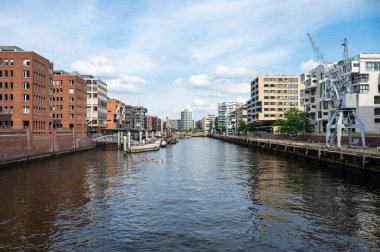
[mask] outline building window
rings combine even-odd
[[[11,94],[9,95],[10,101],[13,101],[13,94]]]
[[[13,78],[13,70],[10,70],[10,78]]]
[[[1,58],[0,58],[0,65],[1,67],[3,63],[3,59]]]
[[[29,94],[23,94],[23,101],[25,102],[29,102],[30,98]]]
[[[69,117],[70,119],[74,119],[74,114],[70,114]]]
[[[74,85],[74,80],[69,80],[69,85]]]
[[[69,94],[74,94],[74,89],[69,89]]]
[[[14,60],[12,59],[10,59],[10,66],[13,66],[14,64]]]
[[[29,114],[29,106],[23,106],[23,114]]]
[[[69,97],[69,102],[74,102],[74,97]]]
[[[368,93],[369,91],[369,85],[365,84],[361,85],[360,86],[360,93]]]
[[[23,59],[23,66],[29,66],[30,64],[30,60],[28,59]]]
[[[5,66],[8,66],[8,59],[4,59],[5,63]]]
[[[13,114],[13,106],[10,106],[10,111],[9,109],[10,114]]]
[[[374,96],[374,104],[380,104],[380,96]]]
[[[369,71],[379,71],[380,69],[380,62],[366,62],[366,70]]]
[[[29,90],[30,86],[31,85],[27,82],[24,82],[23,85],[23,90]]]
[[[9,87],[12,91],[13,87],[13,82],[10,82],[10,85]]]
[[[24,70],[23,73],[23,78],[29,78],[30,76],[30,72],[26,70]]]
[[[380,123],[380,118],[375,118],[374,121],[376,123]]]

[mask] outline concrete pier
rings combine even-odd
[[[212,135],[207,135],[209,137],[244,146],[251,148],[259,149],[280,155],[296,158],[301,158],[310,161],[318,162],[322,166],[338,166],[347,170],[350,171],[363,173],[367,175],[371,174],[380,178],[380,153],[372,152],[367,150],[357,149],[333,149],[305,142],[297,142],[263,139],[258,139],[234,136]]]

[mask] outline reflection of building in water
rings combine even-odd
[[[379,238],[376,227],[380,227],[380,220],[376,219],[380,212],[376,203],[375,195],[365,190],[357,190],[359,181],[354,177],[350,176],[342,179],[342,174],[338,174],[339,179],[336,179],[333,174],[318,170],[318,167],[313,167],[305,168],[305,163],[266,155],[257,155],[254,161],[249,163],[254,163],[256,167],[251,178],[251,197],[254,202],[265,207],[259,209],[272,210],[270,211],[256,211],[254,214],[260,218],[281,221],[288,221],[289,213],[297,214],[301,221],[313,226],[320,226],[323,219],[324,226],[330,227],[334,230],[339,230],[343,233],[358,233],[375,243],[379,243]]]

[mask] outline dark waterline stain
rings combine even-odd
[[[343,173],[336,170],[325,170],[311,164],[284,158],[207,138],[183,140],[178,144],[159,151],[125,156],[120,152],[113,150],[97,150],[0,170],[0,250],[53,250],[76,251],[144,250],[161,251],[205,251],[332,250],[379,250],[380,238],[380,184],[369,182],[364,178]]]

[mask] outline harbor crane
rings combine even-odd
[[[346,129],[348,133],[348,147],[354,147],[352,146],[358,142],[353,141],[352,134],[354,129],[359,129],[361,134],[361,140],[363,148],[366,148],[365,143],[365,126],[356,113],[358,96],[350,90],[351,73],[353,65],[351,60],[348,55],[348,43],[346,38],[343,40],[342,45],[344,47],[343,60],[333,64],[329,64],[312,36],[308,33],[307,35],[309,39],[318,62],[322,65],[323,77],[321,81],[325,86],[323,97],[324,97],[324,101],[330,102],[332,106],[332,110],[329,116],[328,122],[326,126],[326,147],[336,147],[341,148],[341,138],[343,129]]]

